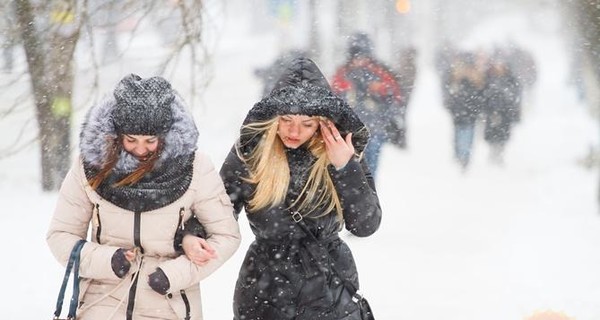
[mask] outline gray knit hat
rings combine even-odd
[[[170,104],[174,101],[175,95],[169,82],[161,77],[153,77],[144,79],[134,74],[130,74],[122,79],[117,85],[114,91],[114,96],[116,100],[117,104],[112,113],[113,121],[116,133],[121,134],[148,135],[159,135],[168,132],[173,123],[173,117]]]

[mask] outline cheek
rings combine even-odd
[[[277,131],[278,133],[283,132],[285,132],[286,128],[286,126],[280,121],[278,124]]]
[[[312,127],[307,129],[307,133],[310,137],[311,136],[315,135],[318,129],[318,126],[314,126]]]
[[[316,131],[316,129],[314,128],[305,128],[302,132],[303,143],[307,141],[315,135]]]
[[[131,143],[126,141],[123,141],[122,144],[124,150],[128,152],[131,152],[134,148],[136,146]]]
[[[288,131],[288,126],[285,125],[280,122],[278,125],[277,130],[277,135],[280,137],[282,137],[286,135]]]
[[[155,143],[150,144],[149,143],[147,147],[150,152],[155,152],[157,150],[158,146],[158,142],[153,142]]]

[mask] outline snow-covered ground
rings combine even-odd
[[[363,292],[370,301],[377,319],[470,320],[522,319],[536,311],[551,310],[563,312],[576,320],[600,319],[600,214],[596,200],[598,173],[596,169],[587,169],[577,163],[598,140],[598,127],[570,87],[566,87],[567,56],[560,38],[546,28],[538,28],[536,32],[524,30],[517,35],[534,53],[539,64],[539,81],[534,95],[507,149],[505,165],[501,167],[488,164],[488,149],[480,138],[476,142],[472,167],[462,174],[451,157],[451,122],[441,104],[438,80],[431,66],[423,61],[408,117],[409,149],[400,150],[388,145],[383,151],[377,186],[384,213],[382,228],[372,237],[360,239],[343,234],[353,250],[358,265]],[[4,319],[44,319],[52,314],[63,270],[51,255],[45,242],[45,232],[56,201],[56,193],[43,194],[38,185],[38,149],[35,145],[10,158],[0,160],[0,237],[2,261],[0,271],[3,294],[0,303],[0,313]],[[193,109],[202,135],[199,143],[218,167],[230,147],[245,113],[258,98],[260,85],[252,73],[253,68],[268,64],[276,53],[274,35],[251,35],[242,21],[229,20],[225,25],[214,60],[215,77],[206,93],[203,106]],[[243,216],[240,221],[244,238],[241,248],[227,264],[202,283],[205,319],[230,319],[234,283],[245,251],[253,236]],[[133,71],[147,77],[148,73],[138,61],[119,69],[122,75]],[[1,122],[0,134],[6,134],[21,127],[15,122]],[[492,38],[499,28],[483,28],[474,39]],[[78,130],[85,105],[75,116],[75,134]],[[515,26],[516,22],[512,17],[508,20],[497,19],[496,23]],[[23,111],[21,120],[34,115]]]

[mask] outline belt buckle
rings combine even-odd
[[[355,303],[359,303],[358,302],[363,299],[363,295],[362,294],[358,289],[352,297],[352,301]]]
[[[292,212],[292,216],[293,220],[297,223],[301,221],[303,218],[303,217],[299,212],[295,211],[296,212]]]

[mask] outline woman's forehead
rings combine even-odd
[[[287,118],[296,119],[302,121],[317,120],[320,118],[317,116],[313,116],[294,114],[289,114],[281,116]]]
[[[123,135],[129,138],[140,140],[148,140],[156,138],[158,136],[152,135],[137,135],[129,134],[125,134]]]

